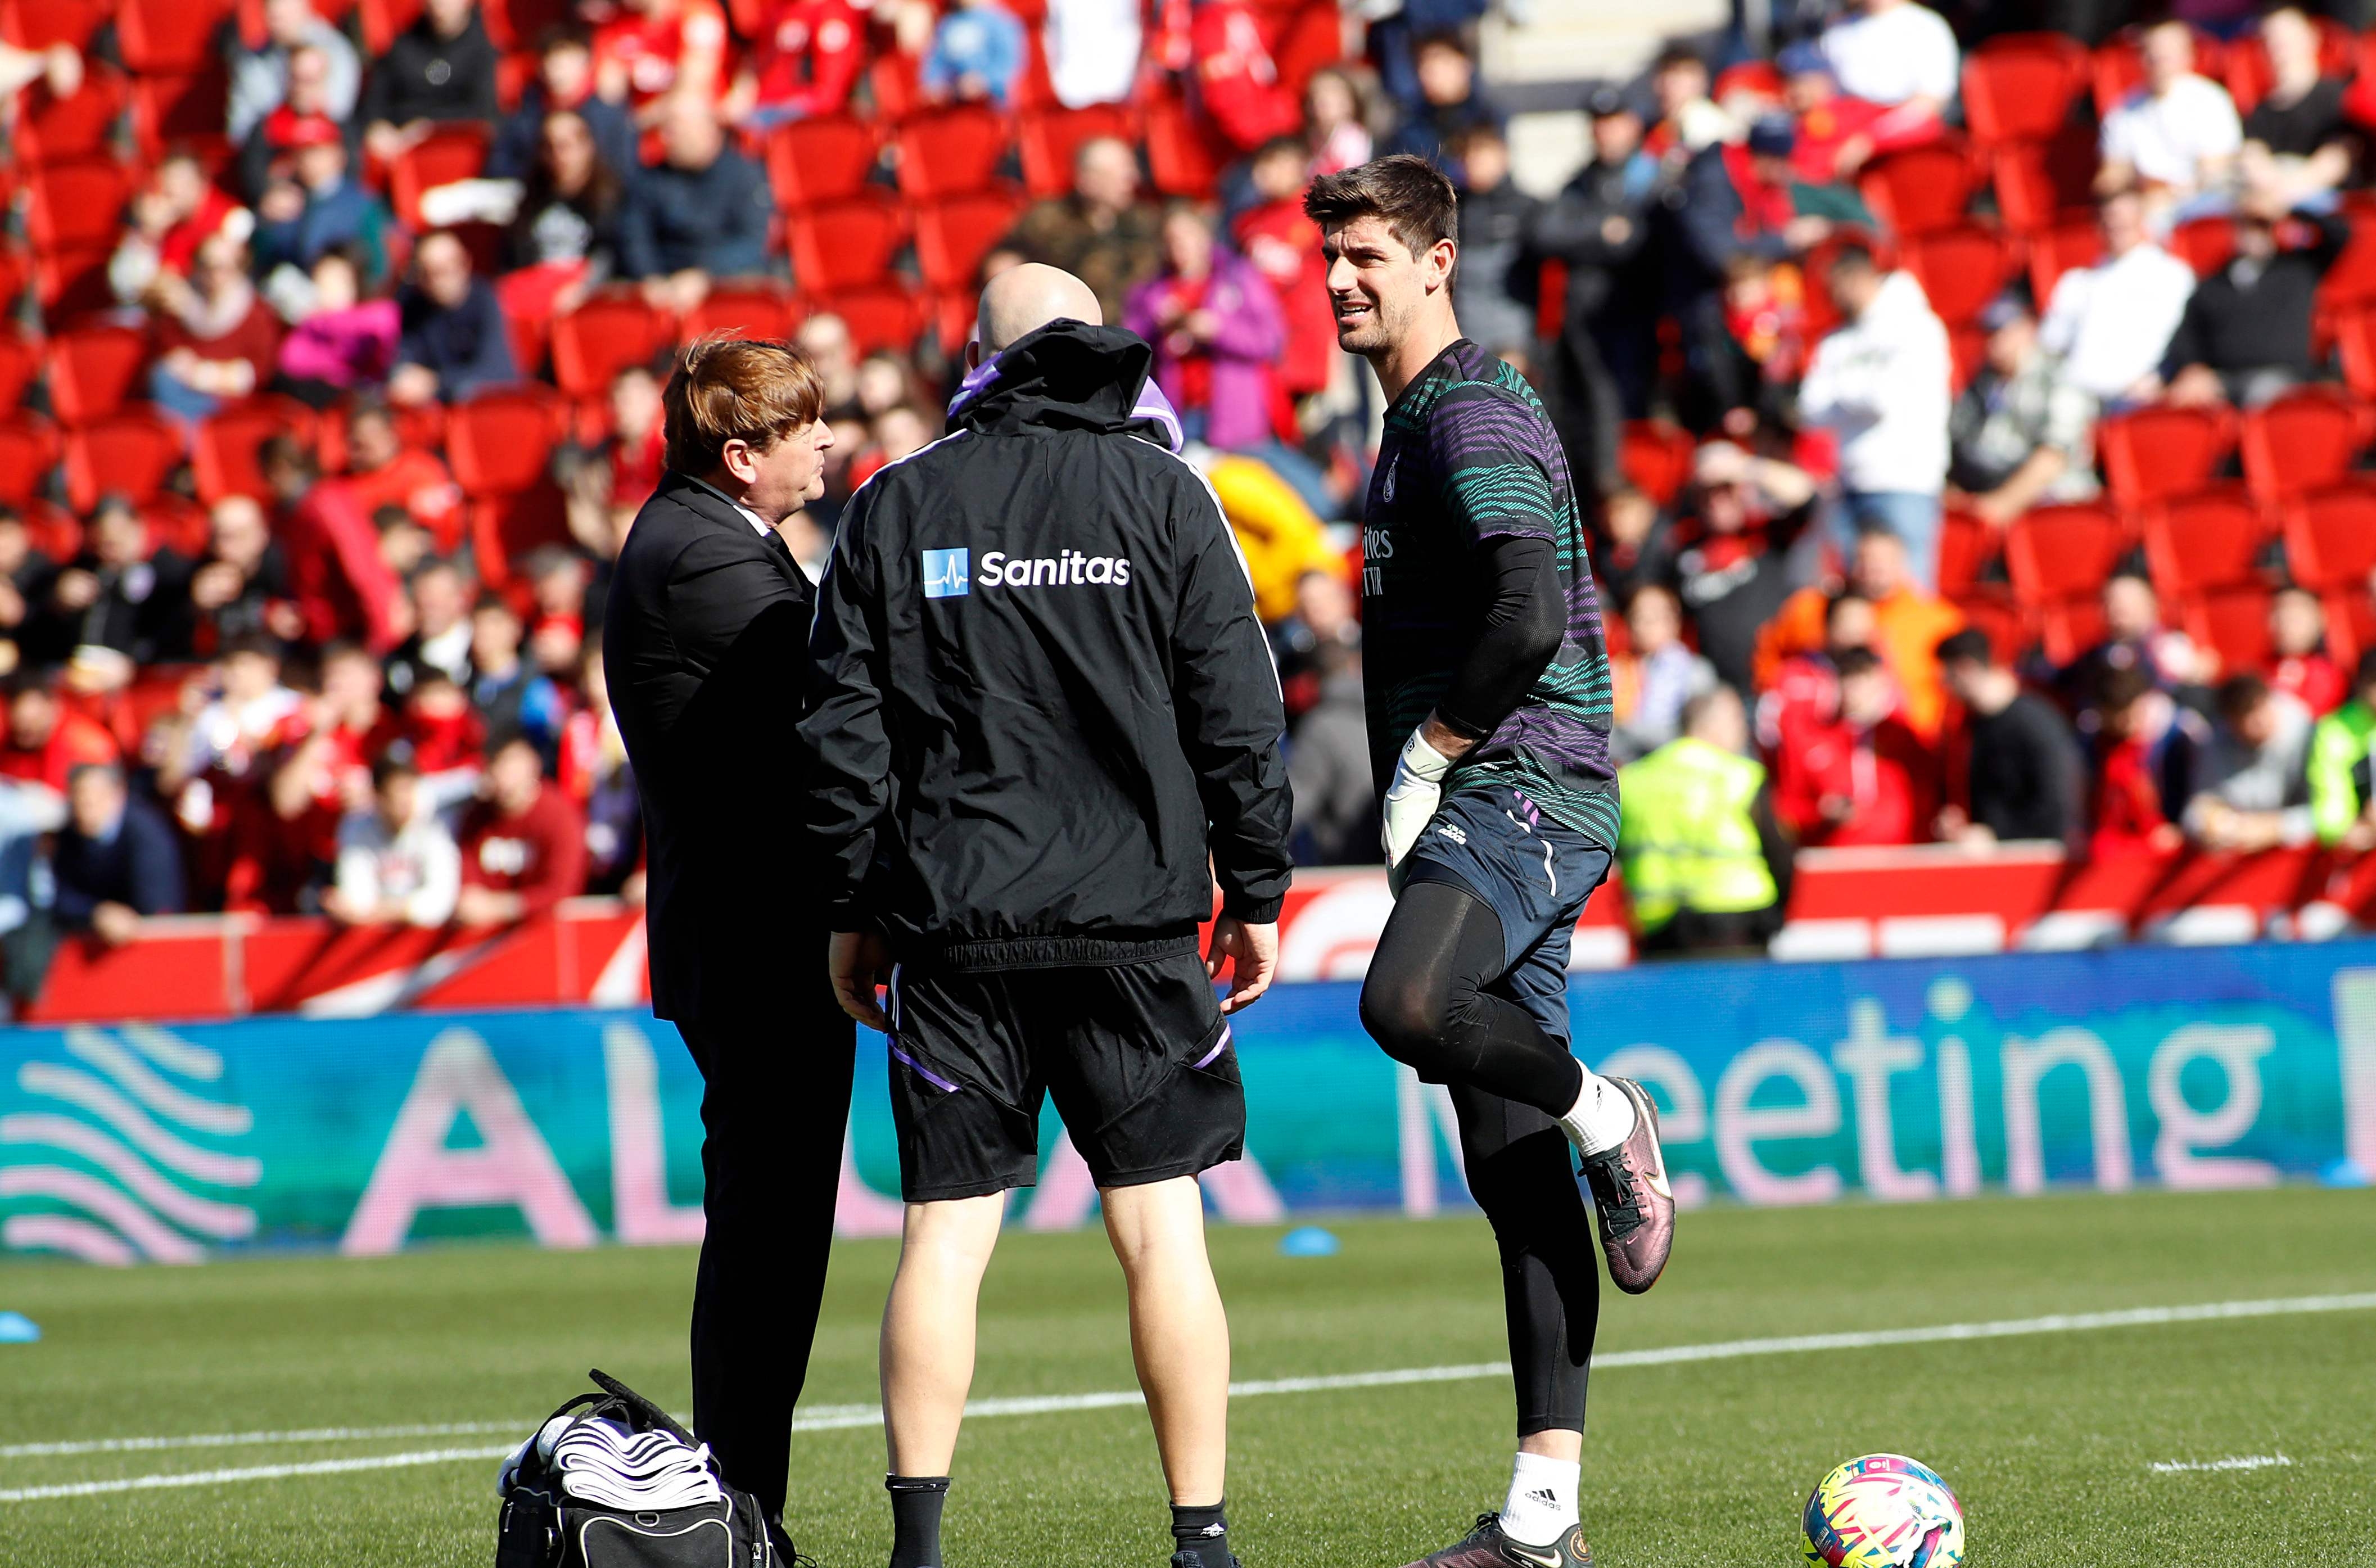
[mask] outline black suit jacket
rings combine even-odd
[[[693,481],[672,471],[639,513],[615,567],[602,632],[607,683],[641,794],[647,837],[647,927],[654,1009],[658,1016],[684,1024],[783,1016],[792,980],[823,975],[823,929],[798,858],[794,806],[802,785],[796,734],[815,592],[776,535],[762,538],[740,511]]]

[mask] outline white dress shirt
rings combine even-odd
[[[1891,107],[1916,97],[1933,98],[1945,104],[1956,97],[1959,77],[1959,50],[1952,28],[1936,11],[1910,3],[1848,16],[1823,31],[1819,46],[1844,94]]]
[[[2182,196],[2201,188],[2203,160],[2230,157],[2241,148],[2241,128],[2232,99],[2222,86],[2192,73],[2172,82],[2167,91],[2156,98],[2140,87],[2107,115],[2099,137],[2103,159],[2129,164],[2142,180],[2168,186]]]
[[[2119,399],[2142,377],[2157,369],[2196,283],[2190,266],[2155,244],[2143,244],[2094,267],[2067,270],[2056,283],[2039,332],[2042,345],[2061,360],[2064,379],[2099,399]]]
[[[725,502],[744,517],[763,540],[772,535],[774,530],[751,509],[717,488],[693,476],[687,476],[691,481]]]

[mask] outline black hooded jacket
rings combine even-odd
[[[1173,947],[1210,913],[1214,876],[1229,912],[1255,923],[1276,920],[1289,879],[1291,802],[1278,742],[1285,722],[1279,690],[1242,561],[1213,492],[1135,411],[1152,358],[1146,344],[1123,330],[1059,322],[1020,339],[997,359],[993,380],[956,410],[950,435],[873,476],[845,511],[812,633],[812,687],[801,735],[815,764],[803,802],[805,830],[828,868],[824,894],[835,930],[882,929],[902,959],[985,968],[1121,959]]]

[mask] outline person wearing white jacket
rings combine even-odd
[[[1800,411],[1803,422],[1833,431],[1839,441],[1840,505],[1835,515],[1844,554],[1859,532],[1885,529],[1906,543],[1910,568],[1926,588],[1935,590],[1942,495],[1948,463],[1952,368],[1947,333],[1915,278],[1904,271],[1883,272],[1870,250],[1851,244],[1834,259],[1827,277],[1828,289],[1848,321],[1819,344],[1800,388]]]

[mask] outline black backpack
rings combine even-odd
[[[531,1447],[502,1496],[495,1568],[792,1568],[789,1551],[778,1551],[755,1499],[721,1482],[723,1501],[673,1510],[641,1512],[616,1510],[568,1496]],[[695,1440],[658,1406],[597,1369],[588,1374],[602,1392],[579,1395],[552,1412],[576,1420],[609,1418],[636,1433],[659,1431],[694,1448]]]

